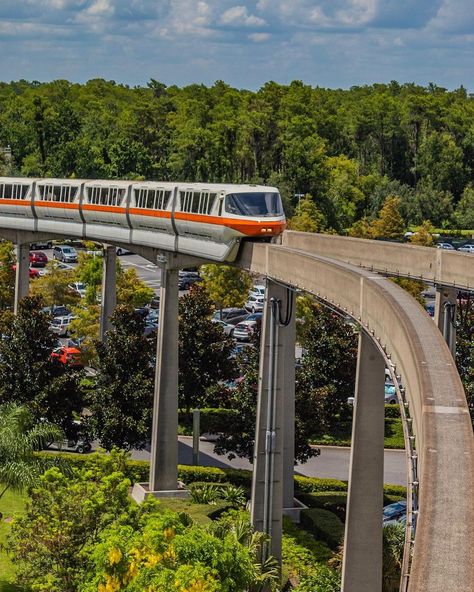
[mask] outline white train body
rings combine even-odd
[[[157,182],[60,179],[39,179],[0,177],[0,228],[32,231],[47,234],[88,239],[114,244],[140,245],[192,255],[218,261],[231,261],[235,259],[240,241],[245,238],[266,239],[279,234],[284,230],[286,223],[280,196],[276,188],[256,185]]]

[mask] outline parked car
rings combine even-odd
[[[203,281],[198,272],[188,271],[179,271],[178,286],[179,290],[188,290],[193,284],[197,282]]]
[[[38,270],[31,267],[29,267],[29,278],[36,278],[40,275]],[[12,268],[16,273],[16,264],[14,264],[13,266],[12,264]]]
[[[67,245],[56,245],[53,250],[53,259],[55,259],[66,263],[70,263],[77,262],[78,258],[77,252],[75,248]]]
[[[466,244],[458,248],[458,251],[474,254],[474,244]]]
[[[50,330],[54,333],[60,337],[68,335],[69,328],[72,321],[75,317],[71,315],[63,316],[55,317],[54,316],[50,324]]]
[[[71,311],[65,306],[61,305],[57,305],[59,306],[47,307],[42,308],[42,311],[46,313],[51,315],[53,317],[60,317],[67,316],[71,315]]]
[[[51,241],[37,241],[39,242],[30,243],[30,250],[51,249],[53,248],[53,242]]]
[[[74,282],[70,284],[68,284],[68,286],[71,290],[75,292],[82,298],[84,298],[86,294],[86,289],[87,289],[86,285],[82,282]]]
[[[244,304],[245,308],[253,313],[263,311],[264,305],[264,296],[257,296],[249,295],[248,301]]]
[[[385,382],[384,392],[385,404],[398,404],[398,400],[395,386],[390,382]]]
[[[146,321],[143,334],[147,336],[156,332],[158,328],[158,323]]]
[[[449,243],[443,242],[441,242],[436,245],[437,248],[447,250],[455,250],[453,245]]]
[[[221,320],[229,324],[235,325],[239,322],[243,321],[247,318],[249,314],[247,310],[242,308],[231,307],[233,308],[225,308],[221,310],[223,311],[218,310],[213,313],[212,319],[216,319]]]
[[[41,268],[45,267],[48,262],[48,258],[44,252],[40,251],[30,251],[29,256],[29,260],[30,266],[35,267],[41,267]]]
[[[405,500],[402,500],[388,505],[383,508],[383,523],[385,524],[389,522],[403,522],[406,520],[406,516],[407,504]]]
[[[51,357],[58,360],[61,363],[70,367],[79,369],[84,367],[81,357],[81,353],[78,348],[74,347],[62,346],[52,351]]]
[[[122,247],[116,247],[116,252],[117,256],[132,254],[132,252]]]
[[[235,328],[236,327],[232,324],[226,323],[226,322],[215,318],[211,318],[212,322],[217,324],[221,326],[223,330],[226,335],[232,336]]]
[[[266,289],[266,285],[254,285],[251,289],[249,293],[249,295],[258,296],[265,296]]]
[[[148,306],[152,309],[156,309],[155,310],[160,308],[160,296],[159,294],[155,294],[152,298]]]
[[[233,335],[238,341],[248,341],[251,337],[255,330],[260,327],[263,315],[262,313],[253,313],[244,320],[236,325],[234,330]]]
[[[425,309],[432,318],[434,318],[435,314],[435,301],[430,301],[425,303]]]

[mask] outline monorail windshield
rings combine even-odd
[[[274,192],[268,193],[259,192],[257,193],[238,193],[225,195],[225,211],[228,213],[246,216],[258,216],[262,217],[279,216],[283,214],[283,212],[280,195]]]

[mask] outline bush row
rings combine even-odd
[[[252,473],[248,470],[184,465],[178,465],[178,478],[186,484],[197,482],[230,483],[236,486],[242,486],[247,488],[251,486]],[[295,489],[297,493],[330,492],[346,492],[348,488],[347,482],[335,479],[311,477],[295,475]],[[105,466],[109,461],[109,456],[105,454],[84,455],[72,453],[57,453],[56,457],[60,458],[72,468],[82,468],[95,462],[103,462]],[[124,474],[134,483],[147,481],[149,477],[149,461],[128,460],[123,469]],[[406,497],[406,488],[398,485],[384,485],[384,494],[402,497]],[[38,455],[50,458],[52,453],[39,451]]]
[[[314,536],[317,540],[325,542],[331,549],[336,550],[342,539],[344,534],[344,526],[340,518],[335,514],[327,509],[319,508],[310,508],[301,512],[301,525]]]

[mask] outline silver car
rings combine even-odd
[[[78,255],[76,249],[70,246],[66,245],[56,245],[53,250],[53,258],[60,261],[67,263],[73,263],[78,261]]]
[[[458,248],[458,251],[465,252],[469,253],[474,254],[474,245],[472,244],[467,244],[463,246]]]

